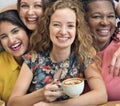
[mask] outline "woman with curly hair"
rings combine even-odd
[[[72,105],[70,106],[75,106],[96,105],[101,104],[107,101],[107,96],[105,87],[104,82],[101,76],[100,71],[100,63],[99,59],[96,55],[96,52],[93,46],[93,41],[88,27],[84,18],[84,14],[82,6],[82,3],[76,0],[58,0],[48,7],[43,15],[38,22],[37,28],[33,34],[30,39],[30,45],[31,51],[23,56],[24,62],[22,67],[21,72],[15,86],[11,96],[9,100],[8,106],[46,106],[60,106],[62,105],[67,106]],[[86,79],[91,90],[75,98],[71,98],[63,93],[61,89],[58,85],[60,83],[64,80],[70,78],[75,77],[81,77]]]

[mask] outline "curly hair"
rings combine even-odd
[[[71,47],[71,50],[75,52],[84,62],[86,65],[88,62],[88,58],[94,58],[96,55],[96,51],[93,46],[93,41],[91,33],[89,28],[86,22],[84,17],[84,13],[83,6],[81,2],[77,0],[57,0],[57,1],[50,5],[49,6],[46,10],[43,16],[39,19],[37,28],[32,35],[30,41],[30,46],[31,50],[35,50],[40,52],[44,52],[45,51],[50,52],[52,48],[52,43],[50,39],[49,30],[49,28],[51,17],[55,12],[55,11],[59,9],[68,8],[74,11],[76,15],[76,36],[74,41]]]

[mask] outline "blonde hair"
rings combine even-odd
[[[78,54],[80,60],[81,58],[86,65],[89,64],[88,58],[92,58],[96,57],[96,51],[93,46],[93,41],[91,33],[86,21],[85,20],[84,15],[84,11],[82,3],[77,0],[58,0],[55,2],[47,8],[43,16],[39,19],[37,28],[33,34],[32,35],[30,41],[30,46],[32,50],[34,50],[38,51],[43,52],[45,51],[50,52],[52,48],[52,43],[50,39],[49,32],[50,19],[51,17],[57,9],[69,8],[75,12],[76,16],[76,36],[71,48],[76,54]]]

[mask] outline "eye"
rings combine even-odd
[[[69,28],[74,28],[76,26],[73,24],[68,25]]]
[[[27,8],[30,7],[26,4],[21,4],[20,7],[23,8]]]
[[[19,29],[14,29],[13,31],[12,29],[12,34],[15,34],[19,32]]]
[[[61,25],[58,23],[54,23],[53,26],[58,27]]]
[[[111,16],[107,16],[110,18],[116,18],[115,15],[109,15]]]
[[[33,6],[36,8],[42,8],[42,5],[41,4],[37,4]]]
[[[6,34],[2,34],[1,36],[0,34],[0,39],[8,38],[7,37],[7,35]]]
[[[96,15],[91,17],[95,19],[102,18],[102,16]]]

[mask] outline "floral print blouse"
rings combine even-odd
[[[49,53],[39,53],[34,52],[26,54],[23,57],[24,61],[26,62],[33,73],[33,79],[28,92],[32,92],[39,89],[43,87],[47,84],[51,83],[54,79],[55,73],[57,71],[62,70],[61,73],[59,80],[62,82],[64,80],[68,78],[77,77],[81,77],[82,73],[82,71],[80,69],[80,65],[78,65],[76,59],[77,61],[77,56],[73,53],[71,54],[69,58],[64,61],[59,62],[57,63],[53,63],[50,58]],[[64,99],[69,98],[66,96],[60,98]],[[84,67],[83,63],[81,66],[82,70]]]

